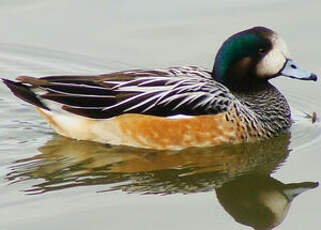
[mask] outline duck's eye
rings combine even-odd
[[[258,53],[260,54],[264,54],[266,52],[266,48],[261,47],[261,48],[258,49]]]

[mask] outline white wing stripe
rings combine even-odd
[[[81,83],[83,84],[68,83],[52,82],[49,84],[47,85],[50,86],[65,86],[78,87],[76,88],[80,87],[85,88],[95,89],[99,89],[106,90],[106,88],[104,87],[96,86],[85,84]]]
[[[115,96],[109,95],[98,95],[94,94],[96,95],[86,94],[81,94],[69,93],[58,90],[49,89],[45,87],[40,87],[38,88],[42,90],[41,94],[40,92],[38,93],[40,96],[48,93],[48,91],[63,95],[68,95],[76,97],[89,97],[106,98],[112,98]]]

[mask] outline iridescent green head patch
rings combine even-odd
[[[239,60],[246,57],[250,57],[254,59],[260,58],[258,54],[260,49],[268,47],[270,46],[269,40],[263,37],[259,34],[252,30],[247,30],[236,34],[227,39],[220,48],[216,57],[213,72],[216,80],[223,83],[227,81],[226,76],[229,66],[231,66]]]

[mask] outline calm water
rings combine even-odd
[[[315,182],[321,181],[320,165],[321,159],[321,124],[319,118],[314,124],[307,114],[321,114],[321,84],[284,79],[276,79],[272,81],[288,98],[296,122],[291,129],[291,135],[284,135],[264,142],[202,149],[193,148],[178,152],[145,150],[104,145],[68,139],[55,134],[30,106],[12,96],[2,83],[0,87],[0,230],[13,229],[106,229],[250,229],[246,226],[272,227],[281,224],[274,229],[320,229],[321,193]],[[0,2],[0,76],[12,79],[18,75],[40,76],[50,74],[93,74],[138,67],[163,67],[184,64],[196,64],[211,67],[216,50],[226,37],[240,30],[257,25],[263,25],[278,31],[287,42],[294,60],[300,65],[320,75],[321,5],[320,0],[302,1],[241,1],[237,0],[221,1],[137,1],[53,1],[6,0]],[[298,196],[292,201],[287,198],[305,190],[310,190]]]

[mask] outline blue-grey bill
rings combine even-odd
[[[285,64],[282,70],[280,71],[280,75],[285,76],[296,79],[305,80],[310,80],[317,81],[317,75],[316,75],[301,68],[295,64],[292,60],[288,59]]]

